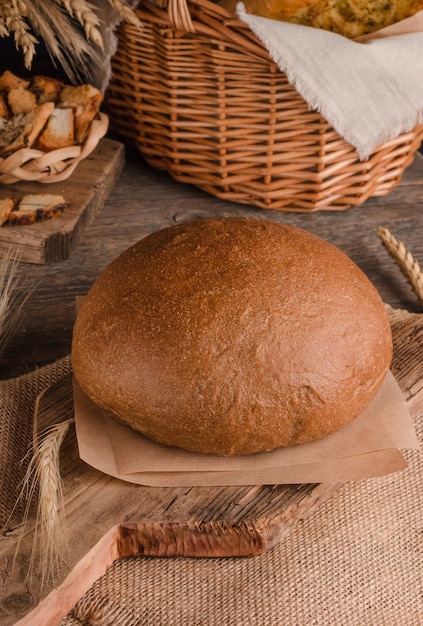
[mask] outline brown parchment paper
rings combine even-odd
[[[393,375],[389,372],[377,396],[368,408],[352,422],[342,429],[318,441],[248,456],[228,457],[199,454],[156,443],[116,420],[92,402],[74,380],[74,400],[77,440],[81,459],[104,473],[129,482],[152,486],[213,486],[263,484],[287,484],[360,480],[384,475],[405,469],[408,465],[400,449],[418,449],[419,445],[404,397]]]

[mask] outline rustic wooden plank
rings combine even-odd
[[[26,226],[17,226],[5,225],[0,228],[0,256],[4,255],[11,247],[18,250],[20,261],[39,264],[50,264],[62,261],[68,257],[81,240],[87,227],[93,220],[104,204],[122,170],[124,163],[124,146],[119,142],[103,138],[92,154],[80,163],[73,174],[63,182],[47,184],[36,182],[23,182],[7,185],[0,185],[0,197],[13,197],[18,200],[26,194],[31,193],[41,194],[45,193],[62,194],[69,205],[62,214],[52,219]]]

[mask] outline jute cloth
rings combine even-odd
[[[34,410],[37,396],[65,375],[70,372],[70,357],[65,358],[47,367],[40,368],[21,377],[0,381],[0,528],[5,527],[12,513],[17,517],[22,514],[25,507],[25,500],[19,497],[28,464],[31,458],[31,450],[33,439]]]
[[[420,451],[405,452],[409,465],[408,470],[379,479],[345,484],[271,551],[257,557],[247,558],[185,559],[133,558],[119,560],[96,582],[62,622],[60,626],[402,626],[423,626],[423,461]],[[65,359],[20,378],[0,383],[1,410],[0,433],[0,512],[3,522],[9,518],[26,469],[22,461],[31,445],[35,396],[70,372],[70,360]],[[416,420],[416,430],[421,442],[423,438],[423,414]]]
[[[409,466],[407,470],[378,479],[346,484],[315,511],[275,548],[259,557],[219,559],[175,559],[133,558],[119,560],[97,581],[59,626],[387,626],[423,626],[423,461],[420,451],[406,453]],[[421,442],[423,437],[423,416],[419,415],[415,428]]]

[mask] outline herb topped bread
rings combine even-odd
[[[423,0],[243,0],[247,12],[260,16],[322,29],[332,31],[352,39],[381,29],[413,15],[423,9]],[[235,13],[238,0],[223,0],[219,3],[230,12]]]

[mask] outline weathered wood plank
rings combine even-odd
[[[62,261],[68,257],[81,240],[87,227],[102,207],[121,172],[124,164],[124,147],[121,143],[103,138],[92,154],[80,163],[73,174],[65,182],[46,184],[35,182],[20,182],[8,185],[0,185],[0,197],[13,197],[18,200],[28,193],[41,194],[45,193],[62,194],[69,204],[61,215],[45,221],[27,226],[17,226],[5,225],[0,228],[0,256],[4,255],[11,247],[19,251],[19,257],[22,262],[41,264],[50,264]]]

